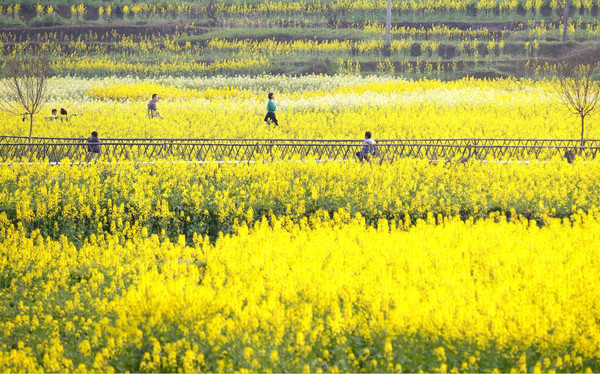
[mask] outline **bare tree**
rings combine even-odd
[[[386,17],[386,27],[385,44],[389,45],[391,42],[391,0],[387,0]]]
[[[218,19],[220,10],[216,0],[207,0],[207,2],[205,8],[205,12],[207,17],[211,20],[214,25],[218,25]]]
[[[383,51],[383,55],[389,57],[391,54],[391,0],[387,0],[386,19],[386,28],[385,41]]]
[[[0,82],[0,109],[18,116],[29,117],[30,122],[29,141],[30,143],[33,131],[33,119],[35,114],[39,113],[46,102],[48,98],[47,76],[49,68],[48,60],[39,52],[31,52],[24,57],[11,56],[6,61],[6,65],[8,77]]]
[[[598,71],[598,65],[577,65],[573,67],[563,66],[561,74],[559,73],[557,89],[560,102],[571,112],[580,116],[581,122],[581,147],[585,147],[584,129],[585,131],[585,118],[594,111],[600,99],[600,86],[594,77]]]

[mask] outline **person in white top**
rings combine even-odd
[[[365,160],[369,161],[369,156],[375,156],[377,152],[376,141],[372,137],[371,132],[367,131],[365,134],[365,139],[361,151],[357,152],[356,155],[361,162]]]

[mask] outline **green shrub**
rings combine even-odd
[[[68,23],[68,20],[54,13],[51,14],[39,15],[35,17],[29,21],[29,26],[48,26],[63,25]]]
[[[7,16],[0,15],[0,27],[14,27],[25,26],[25,23],[19,18],[15,18]]]

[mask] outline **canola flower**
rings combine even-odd
[[[373,11],[381,11],[386,9],[386,0],[346,0],[324,1],[320,0],[304,1],[283,1],[262,1],[256,2],[238,1],[218,5],[218,10],[223,13],[235,15],[251,15],[259,13],[280,13],[287,16],[299,13],[305,15],[320,13],[329,9],[345,12],[353,11],[366,12],[371,15]],[[490,12],[497,11],[503,14],[515,14],[519,5],[523,6],[526,11],[535,16],[540,16],[542,5],[548,5],[552,11],[560,11],[560,1],[526,0],[414,0],[410,1],[400,1],[392,3],[393,11],[409,12],[421,15],[425,15],[434,13],[465,14],[469,6],[473,6],[485,15],[489,15]],[[573,6],[578,10],[582,10],[586,14],[591,15],[594,5],[598,5],[597,0],[573,1]],[[183,9],[178,13],[190,12],[191,8]],[[138,6],[149,9],[145,2]],[[150,15],[156,13],[155,11],[146,12]]]
[[[195,74],[216,73],[225,71],[240,72],[256,71],[260,72],[269,65],[269,60],[261,56],[244,57],[239,59],[226,59],[209,62],[183,61],[162,61],[151,64],[143,64],[136,61],[118,61],[114,59],[103,56],[104,57],[92,58],[85,57],[57,60],[51,63],[51,67],[58,75],[66,75],[74,71],[84,74],[95,74],[102,72],[127,74],[139,76],[148,76],[153,74],[160,75],[165,75],[179,73]]]
[[[141,228],[173,240],[184,234],[189,242],[195,233],[207,234],[214,238],[219,232],[232,233],[236,222],[252,225],[264,217],[285,217],[296,222],[319,211],[335,212],[343,208],[352,214],[360,213],[372,225],[384,218],[393,222],[442,217],[482,218],[493,212],[502,212],[512,218],[523,215],[542,223],[553,217],[567,218],[580,212],[592,212],[600,207],[600,163],[596,161],[569,163],[559,159],[546,163],[518,164],[501,164],[474,162],[463,164],[459,162],[431,164],[427,161],[407,159],[390,164],[330,163],[302,162],[258,162],[254,164],[203,164],[170,162],[138,163],[127,161],[78,165],[66,162],[54,168],[46,163],[11,163],[0,166],[0,205],[9,219],[30,231],[39,230],[43,235],[57,238],[61,235],[80,241],[92,234],[131,232]]]
[[[0,167],[0,372],[99,372],[128,371],[291,372],[584,372],[599,371],[598,258],[600,231],[598,161],[570,165],[556,158],[549,163],[516,164],[448,163],[402,160],[392,165],[298,162],[239,165],[116,162],[57,166],[4,160]],[[343,52],[377,54],[382,41],[299,41],[289,42],[212,39],[206,47],[220,57],[199,63],[204,48],[167,37],[120,36],[106,57],[107,48],[91,34],[75,39],[46,37],[39,46],[54,56],[53,70],[65,74],[130,74],[154,78],[53,78],[50,106],[86,113],[68,122],[36,122],[36,135],[84,137],[94,129],[104,137],[216,137],[359,138],[367,128],[379,138],[424,137],[575,137],[576,120],[556,107],[552,81],[462,79],[454,82],[361,77],[361,59],[339,58],[340,76],[171,78],[169,74],[261,73],[271,62],[264,52],[278,55]],[[458,42],[459,55],[477,60],[480,46],[502,56],[504,32],[434,28],[393,28],[392,53],[407,55],[417,40],[422,56],[435,58],[444,38]],[[322,14],[325,10],[381,12],[385,0],[219,2],[221,14],[243,14],[255,19],[257,12]],[[537,0],[418,0],[394,2],[394,11],[426,15],[438,11],[462,13],[475,7],[478,12],[513,14],[519,5],[536,17],[545,3]],[[120,8],[127,19],[176,17],[196,11],[191,5],[137,3]],[[262,123],[265,92],[278,91],[282,128],[266,128]],[[526,54],[537,59],[540,40],[556,29],[543,23],[527,25]],[[157,91],[165,121],[149,121],[145,114],[145,102]],[[0,134],[25,134],[20,120],[0,114]],[[23,48],[11,35],[0,35],[0,48]],[[597,0],[573,1],[585,15],[598,5]],[[398,67],[389,60],[378,62],[378,68],[393,75]],[[599,22],[585,24],[586,36],[599,37]],[[363,30],[378,39],[382,24],[366,24]],[[589,137],[600,136],[596,117],[589,117]],[[569,34],[585,32],[580,19],[569,24]],[[83,4],[71,7],[73,18],[81,18],[87,10]],[[53,5],[37,5],[39,15],[55,13]],[[425,72],[433,69],[431,61],[415,60]],[[14,17],[20,12],[16,6],[5,13]],[[560,9],[559,1],[551,0],[550,9]],[[113,14],[108,5],[98,16]]]
[[[285,16],[302,15],[306,17],[318,14],[330,9],[341,12],[357,12],[368,15],[373,15],[386,9],[386,0],[343,0],[325,1],[321,0],[277,1],[261,1],[235,1],[220,3],[216,3],[216,9],[220,14],[243,16],[253,16],[267,14]],[[559,12],[563,4],[558,0],[410,0],[403,0],[392,3],[392,9],[397,12],[408,13],[412,15],[424,16],[436,13],[442,13],[454,15],[463,15],[474,9],[482,16],[496,16],[500,13],[504,14],[515,15],[520,6],[529,16],[538,17],[542,14],[542,9],[545,5],[554,13]],[[187,4],[167,3],[156,1],[146,1],[127,5],[118,5],[123,14],[123,18],[137,20],[141,18],[149,19],[185,17],[193,18],[201,8]],[[594,16],[594,10],[598,5],[598,0],[574,0],[571,5],[581,14]],[[72,14],[85,14],[85,8],[81,3],[78,7],[72,6]],[[20,7],[19,1],[14,1],[18,4],[8,3],[6,14],[12,14],[13,7]]]
[[[544,229],[523,218],[509,222],[500,214],[478,222],[449,219],[437,225],[420,220],[416,225],[381,223],[377,229],[342,210],[332,218],[322,213],[294,224],[287,218],[264,220],[253,229],[238,225],[236,235],[220,237],[214,244],[198,235],[190,246],[181,238],[172,242],[140,231],[128,238],[121,234],[91,235],[78,247],[64,237],[54,240],[9,224],[4,212],[0,216],[0,371],[86,372],[90,371],[181,372],[201,371],[218,372],[373,372],[583,372],[598,371],[599,333],[598,327],[600,220],[598,214],[575,214],[571,220],[550,219]]]
[[[219,74],[259,74],[265,71],[280,72],[280,65],[290,63],[290,56],[309,65],[314,56],[334,55],[338,59],[356,59],[371,63],[374,56],[383,56],[383,24],[367,20],[360,30],[353,31],[351,38],[315,40],[302,29],[298,30],[304,37],[289,41],[241,35],[233,33],[231,38],[222,37],[203,40],[192,24],[178,27],[170,35],[121,34],[116,31],[102,33],[92,32],[76,35],[59,31],[39,33],[34,40],[25,34],[10,32],[0,32],[0,47],[7,55],[24,53],[32,43],[39,46],[52,62],[50,74],[87,76],[134,75],[145,76],[168,75],[189,76]],[[395,60],[394,72],[386,68],[386,73],[436,77],[454,78],[454,72],[462,71],[465,64],[475,67],[491,63],[495,61],[505,63],[505,38],[513,51],[516,45],[521,45],[521,55],[536,62],[540,56],[541,42],[554,40],[559,31],[554,23],[530,19],[513,27],[512,31],[527,33],[527,40],[514,40],[507,30],[500,31],[484,28],[462,30],[445,26],[419,27],[394,27],[391,31],[394,36],[390,47],[391,58]],[[584,21],[580,18],[569,22],[569,36],[590,40],[600,39],[600,22],[595,19]],[[127,18],[127,12],[132,11],[134,19],[144,13],[143,9],[151,9],[149,5],[137,4],[130,9],[126,4],[123,9]],[[72,6],[73,17],[82,18],[85,12],[85,6]],[[53,7],[36,5],[39,15],[55,12]],[[376,71],[371,64],[363,64],[364,69],[372,73]],[[280,26],[271,25],[275,34],[282,31]],[[557,72],[546,70],[540,76],[552,75]],[[455,51],[448,61],[448,47]],[[246,26],[243,20],[235,19],[239,26]],[[291,33],[296,33],[291,29],[285,29]],[[341,67],[337,72],[345,73]]]
[[[470,28],[466,30],[454,27],[450,27],[446,25],[432,25],[426,29],[425,27],[395,26],[391,27],[390,31],[392,35],[404,37],[409,37],[418,40],[436,40],[440,39],[455,40],[471,39],[476,38],[490,40],[499,36],[504,37],[507,33],[506,29],[497,33],[486,28],[481,27],[476,29]],[[366,33],[384,35],[385,33],[385,24],[368,20],[363,24],[363,29]],[[538,25],[531,25],[532,29]],[[541,24],[545,26],[546,23]]]
[[[346,40],[297,40],[286,42],[279,42],[274,39],[267,39],[258,41],[245,39],[239,40],[238,39],[230,40],[215,38],[207,42],[207,51],[226,51],[240,53],[276,55],[293,55],[299,53],[318,53],[347,52],[355,51],[362,54],[379,54],[383,45],[383,40],[356,41]]]
[[[438,163],[408,159],[389,164],[277,162],[247,164],[139,163],[124,161],[57,165],[6,161],[0,167],[0,371],[103,372],[121,371],[298,372],[384,371],[491,372],[577,372],[598,370],[598,252],[600,241],[599,162],[591,160],[569,164],[562,160],[532,164]],[[152,136],[201,133],[264,134],[246,123],[264,102],[261,93],[276,86],[286,97],[292,126],[279,133],[302,137],[310,117],[347,120],[314,134],[356,134],[356,127],[368,126],[386,134],[400,134],[419,125],[417,134],[476,134],[478,120],[483,134],[528,134],[569,134],[563,117],[550,107],[552,83],[512,80],[412,81],[374,77],[318,77],[286,78],[255,77],[137,80],[94,79],[54,78],[51,105],[82,108],[86,114],[68,122],[44,123],[37,130],[48,134],[75,135],[96,129],[119,136]],[[135,111],[138,104],[144,111],[147,92],[164,92],[160,110],[173,118],[151,122]],[[387,120],[378,125],[364,124],[365,113],[377,113]],[[1,132],[18,131],[20,123],[8,117]],[[201,116],[217,116],[212,130],[203,129]],[[394,121],[393,113],[400,113],[410,124]],[[487,118],[472,116],[484,107]],[[230,125],[217,122],[228,118],[237,121]]]
[[[69,122],[54,122],[36,121],[33,135],[46,136],[87,137],[91,131],[98,131],[101,138],[128,137],[293,138],[358,139],[369,129],[376,139],[393,138],[577,138],[579,134],[578,119],[558,104],[554,81],[539,81],[506,79],[484,80],[468,78],[455,81],[424,80],[414,81],[396,78],[345,76],[330,77],[315,76],[299,77],[219,77],[186,79],[165,77],[156,79],[122,78],[88,79],[74,78],[54,78],[50,81],[52,96],[45,110],[63,107],[72,111],[83,111],[85,115]],[[278,92],[278,116],[282,125],[274,129],[263,125],[266,92]],[[2,112],[0,116],[0,135],[28,135],[28,129],[23,122]],[[165,121],[148,120],[145,106],[154,92],[162,97],[159,107]],[[597,113],[586,120],[586,138],[600,138]]]

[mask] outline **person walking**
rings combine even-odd
[[[267,113],[264,119],[268,126],[269,125],[271,121],[276,126],[278,126],[278,122],[276,118],[275,111],[276,113],[276,105],[274,101],[275,96],[274,93],[269,93],[268,96]]]
[[[377,156],[377,151],[376,140],[372,139],[372,135],[370,131],[365,132],[365,139],[361,151],[357,152],[356,155],[362,163],[364,160],[369,161],[370,156]]]
[[[157,103],[159,99],[158,95],[156,93],[152,95],[152,98],[148,105],[148,116],[150,119],[157,118],[164,119],[158,111],[157,108]]]

